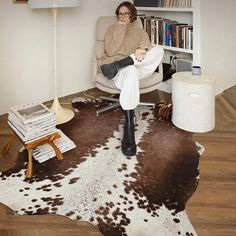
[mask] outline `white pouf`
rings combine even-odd
[[[199,76],[197,75],[192,75],[192,72],[178,72],[172,75],[172,100],[173,104],[172,121],[174,125],[184,130],[195,132],[206,132],[214,129],[215,125],[215,99],[214,80],[208,76],[203,74]]]

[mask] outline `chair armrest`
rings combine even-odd
[[[163,77],[163,66],[162,61],[161,61],[158,67],[159,73],[162,74]]]
[[[98,66],[96,54],[94,53],[92,57],[92,72],[93,82],[96,82],[96,77],[98,68],[96,67]]]

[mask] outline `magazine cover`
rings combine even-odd
[[[22,122],[24,124],[33,123],[31,122],[37,121],[44,118],[49,117],[54,115],[55,114],[46,107],[46,106],[41,103],[37,102],[30,102],[32,103],[21,104],[23,105],[15,106],[10,108],[10,111],[14,113]]]

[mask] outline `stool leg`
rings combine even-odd
[[[11,134],[9,139],[5,146],[4,147],[2,151],[2,154],[5,155],[8,153],[12,143],[15,137],[16,137],[14,133],[12,134]]]
[[[32,154],[32,149],[29,149],[28,152],[28,163],[26,172],[26,176],[27,178],[31,178],[33,173],[33,169]]]
[[[51,146],[54,150],[56,154],[57,159],[59,160],[63,160],[63,156],[61,152],[55,144],[51,141],[47,142],[49,145],[51,145]]]

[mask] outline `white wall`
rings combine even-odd
[[[53,20],[51,11],[47,9],[33,10],[28,8],[27,4],[13,4],[11,0],[1,0],[0,3],[0,114],[6,113],[10,106],[36,100],[43,102],[52,99],[54,95],[53,91],[54,87],[54,70],[53,37]],[[82,0],[81,6],[78,8],[61,9],[58,13],[57,23],[58,67],[58,87],[59,97],[78,92],[93,87],[91,73],[91,65],[92,51],[94,43],[94,35],[96,20],[99,15],[110,15],[114,14],[115,8],[122,1],[118,0],[101,0],[97,1],[91,0]]]
[[[46,9],[42,10],[34,10],[28,9],[27,4],[13,4],[11,0],[0,0],[0,114],[6,113],[10,106],[36,100],[44,102],[53,98],[54,75],[53,74],[53,23],[51,11]],[[93,47],[95,23],[98,16],[103,15],[111,15],[114,11],[116,7],[122,0],[82,0],[82,4],[79,8],[69,9],[61,9],[58,15],[58,66],[59,96],[63,96],[81,91],[93,87],[91,73],[91,56]],[[201,26],[201,64],[203,72],[209,73],[215,77],[216,81],[216,92],[217,94],[236,84],[235,62],[236,54],[235,44],[236,32],[236,27],[234,27],[236,7],[236,0],[201,0],[200,8]]]
[[[236,84],[236,45],[235,41],[236,37],[236,29],[235,25],[236,19],[235,15],[236,13],[236,0],[201,0],[201,60],[202,70],[207,73],[212,75],[215,79],[216,91],[216,95]]]

